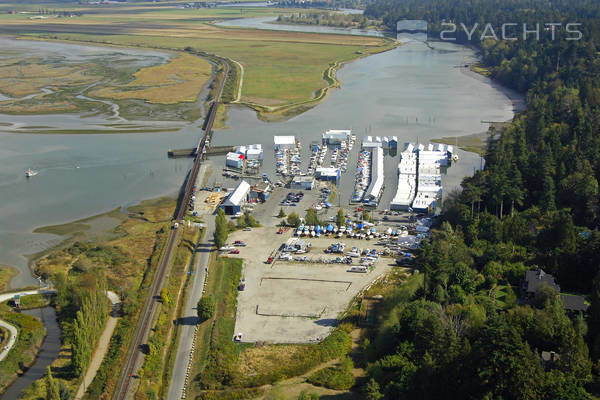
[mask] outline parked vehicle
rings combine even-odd
[[[347,271],[349,272],[366,273],[368,272],[368,267],[366,266],[353,266]]]

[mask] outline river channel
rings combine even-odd
[[[60,351],[61,343],[60,337],[61,333],[59,325],[56,318],[56,310],[52,307],[45,307],[43,308],[21,311],[24,313],[39,318],[44,324],[46,331],[46,336],[42,345],[42,349],[39,353],[33,365],[9,387],[4,394],[0,397],[4,400],[16,400],[20,398],[23,391],[28,388],[31,384],[45,375],[46,369],[58,356]]]
[[[36,227],[64,223],[158,196],[174,194],[184,179],[191,162],[185,159],[167,159],[167,149],[193,147],[201,133],[196,122],[168,132],[139,134],[54,135],[17,134],[8,129],[0,137],[0,263],[17,267],[21,272],[12,283],[16,287],[38,283],[30,276],[25,256],[57,243],[57,236],[31,233]],[[487,79],[473,76],[457,66],[474,61],[476,56],[471,49],[447,43],[434,44],[430,47],[418,42],[408,42],[396,49],[348,63],[337,73],[343,87],[332,91],[326,100],[314,108],[286,122],[265,123],[257,119],[254,111],[241,106],[229,107],[228,129],[216,132],[212,144],[225,145],[261,143],[266,150],[263,171],[273,177],[273,135],[295,135],[306,145],[318,139],[324,130],[351,128],[360,140],[365,134],[383,136],[396,135],[400,141],[427,141],[433,138],[477,133],[486,130],[485,120],[504,121],[513,117],[513,105],[505,90]],[[60,128],[62,123],[70,129],[89,126],[91,120],[75,114],[55,115],[0,115],[0,127],[18,124],[27,126],[48,125]],[[475,154],[460,152],[460,161],[450,168],[443,182],[445,191],[457,186],[463,177],[472,173],[483,162]],[[395,169],[399,158],[387,156],[386,161],[386,187],[383,197],[383,205],[392,198],[396,188]],[[341,184],[342,202],[350,195],[356,155],[356,147]],[[52,51],[74,54],[80,46],[87,52],[107,51],[101,47],[55,43]],[[39,175],[28,180],[23,173],[29,167],[40,170]],[[111,123],[111,115],[93,117],[97,123]],[[120,54],[141,56],[139,50],[121,49]],[[224,165],[224,157],[212,158],[217,167]],[[31,56],[43,46],[31,45]],[[274,29],[286,29],[283,25],[267,24]],[[248,26],[255,26],[256,19],[246,19]],[[301,30],[310,31],[319,27],[305,26]],[[228,23],[244,26],[239,20]],[[147,57],[157,57],[157,51]],[[308,159],[308,149],[303,156]]]

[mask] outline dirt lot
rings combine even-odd
[[[279,236],[273,227],[264,227],[246,231],[238,231],[230,235],[229,241],[244,240],[249,246],[241,248],[238,256],[244,258],[244,266],[243,275],[246,280],[246,289],[239,293],[235,332],[243,333],[243,342],[267,341],[273,343],[306,343],[324,338],[337,323],[336,318],[358,292],[383,274],[391,270],[394,260],[390,258],[381,258],[371,273],[354,273],[348,272],[349,265],[278,261],[270,265],[265,263],[269,254],[292,236],[292,229]],[[336,258],[332,255],[326,254],[322,251],[331,244],[341,240],[329,238],[311,238],[312,251],[305,255],[309,258]],[[374,241],[366,241],[342,239],[347,247],[376,247]]]

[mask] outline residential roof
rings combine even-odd
[[[227,198],[222,205],[229,206],[238,206],[242,204],[248,194],[250,189],[250,185],[247,181],[242,180],[236,188]]]
[[[525,280],[527,283],[527,292],[535,293],[540,284],[545,283],[560,292],[560,286],[556,283],[554,277],[551,275],[546,273],[541,269],[537,270],[530,270],[526,272]]]
[[[569,310],[580,311],[586,311],[589,307],[585,302],[584,296],[572,295],[567,295],[561,294],[560,297],[564,304],[565,309]]]

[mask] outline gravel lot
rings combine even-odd
[[[292,235],[292,229],[279,236],[274,226],[278,220],[271,217],[275,222],[262,218],[258,219],[266,226],[248,231],[236,231],[230,235],[229,242],[244,240],[248,246],[240,248],[241,253],[236,256],[244,259],[243,275],[246,280],[246,289],[239,293],[235,333],[243,333],[243,342],[267,341],[273,343],[306,343],[324,338],[337,323],[336,316],[345,309],[352,298],[362,289],[382,275],[391,270],[394,260],[390,258],[381,258],[373,271],[365,274],[348,272],[349,265],[278,261],[273,264],[266,264],[266,258]],[[340,240],[329,238],[309,239],[313,246],[312,252],[306,254],[309,258],[332,257],[322,252],[326,247]],[[341,239],[349,247],[375,247],[375,241]],[[272,214],[276,214],[279,208],[265,207]],[[304,215],[304,207],[297,206],[299,215]]]

